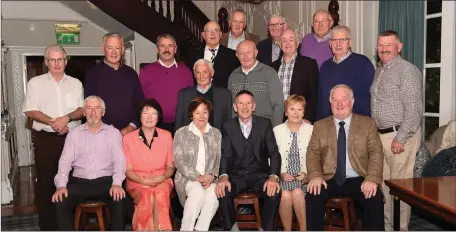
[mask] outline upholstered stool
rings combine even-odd
[[[235,211],[237,212],[238,207],[240,204],[243,205],[253,205],[254,209],[254,214],[236,214],[236,219],[239,229],[261,229],[261,216],[258,198],[257,194],[253,193],[241,193],[234,199],[234,203]]]
[[[103,215],[103,210],[106,216],[106,225],[109,225],[110,221],[110,214],[109,209],[105,203],[100,201],[92,201],[86,202],[80,204],[76,207],[75,216],[74,227],[77,232],[79,230],[80,218],[82,214],[83,220],[82,225],[84,230],[95,229],[102,231],[106,230],[105,225],[105,221]],[[88,223],[87,218],[87,213],[94,213],[97,215],[97,219],[98,223]]]
[[[358,230],[358,222],[357,222],[353,200],[351,198],[343,197],[338,197],[334,198],[330,198],[325,206],[326,210],[325,223],[324,229],[331,231],[341,231]],[[340,210],[342,213],[342,219],[333,216],[333,212],[336,210]]]

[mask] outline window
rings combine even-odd
[[[424,34],[425,32],[424,40],[424,55],[423,81],[424,101],[424,119],[422,123],[422,127],[424,139],[429,139],[430,135],[439,127],[440,107],[440,81],[441,73],[441,58],[442,24],[442,0],[429,0],[425,2],[425,20],[424,27],[425,25]]]

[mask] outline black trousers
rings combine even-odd
[[[384,210],[383,195],[380,188],[378,188],[375,196],[368,199],[366,199],[360,188],[364,178],[362,177],[358,177],[354,178],[347,178],[345,183],[339,187],[334,178],[328,181],[327,182],[327,190],[322,186],[320,195],[306,194],[306,208],[307,230],[312,231],[323,231],[324,227],[325,208],[328,198],[331,198],[341,196],[352,198],[357,205],[361,208],[363,215],[363,220],[364,230],[384,231]]]
[[[64,146],[66,135],[61,136],[56,134],[42,131],[37,131],[33,141],[34,147],[35,165],[37,178],[36,201],[38,207],[39,225],[40,230],[49,231],[53,231],[57,230],[57,225],[55,220],[56,216],[55,208],[52,203],[51,199],[56,190],[54,182],[54,178],[58,171],[58,163]]]
[[[250,191],[256,193],[259,197],[263,199],[262,216],[262,229],[266,231],[274,231],[274,226],[275,218],[278,206],[280,203],[280,193],[276,194],[272,197],[269,197],[263,190],[264,183],[268,180],[269,176],[267,173],[260,173],[256,172],[254,173],[248,173],[248,175],[242,176],[229,176],[229,180],[231,184],[231,193],[225,188],[225,195],[223,198],[219,198],[219,206],[221,210],[224,220],[224,225],[226,230],[230,230],[235,223],[236,222],[234,204],[234,198],[240,193]]]
[[[110,229],[117,231],[125,230],[125,204],[124,200],[116,201],[110,196],[109,191],[112,185],[112,177],[102,177],[92,180],[70,177],[67,187],[68,191],[68,197],[61,202],[55,203],[57,215],[57,222],[59,230],[68,231],[74,231],[74,210],[77,205],[85,201],[91,200],[96,201],[104,201],[108,206],[110,211],[111,221]]]

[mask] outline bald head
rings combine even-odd
[[[216,48],[219,44],[222,33],[220,29],[220,25],[216,22],[214,21],[210,21],[205,24],[203,33],[202,31],[202,36],[204,39],[206,43],[206,47],[207,46],[210,48]]]
[[[236,51],[236,55],[240,61],[241,65],[245,70],[249,70],[255,65],[256,61],[256,57],[258,53],[255,43],[249,40],[245,40],[238,44]]]

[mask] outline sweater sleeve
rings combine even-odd
[[[355,100],[355,102],[359,102],[359,112],[357,113],[370,117],[371,115],[371,111],[370,100],[371,102],[370,88],[373,82],[375,71],[374,67],[370,60],[366,57],[363,56],[364,62],[364,67],[360,70],[362,71],[358,90],[358,96]]]
[[[97,79],[96,79],[98,75],[94,72],[96,72],[94,68],[93,68],[86,72],[86,74],[84,80],[84,99],[92,95],[97,95]]]
[[[273,116],[272,120],[273,126],[276,126],[282,123],[284,115],[284,102],[282,85],[281,84],[277,73],[271,68],[268,75],[269,76],[268,85],[270,97],[270,103],[273,110]]]
[[[144,99],[144,93],[143,93],[140,81],[135,71],[134,73],[134,77],[133,79],[135,91],[134,92],[134,99],[133,99],[135,106],[135,107],[138,111],[138,108],[140,104]],[[138,129],[141,125],[141,123],[137,114],[133,114],[133,116],[130,120],[131,124],[132,122]]]

